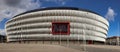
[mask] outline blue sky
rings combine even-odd
[[[99,13],[100,15],[109,20],[110,26],[109,25],[108,37],[111,36],[117,36],[118,34],[117,35],[118,31],[118,22],[120,22],[120,5],[119,7],[120,0],[24,0],[18,1],[12,0],[10,1],[14,1],[17,3],[11,3],[6,1],[8,0],[3,1],[5,0],[0,0],[0,2],[2,2],[0,5],[0,16],[1,14],[0,21],[0,33],[3,34],[4,34],[5,30],[4,32],[5,24],[5,22],[14,16],[18,14],[26,11],[35,9],[39,8],[50,7],[57,7],[61,6],[74,7],[82,8],[91,10],[92,11]]]

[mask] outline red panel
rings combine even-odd
[[[88,44],[93,44],[92,40],[88,40]]]
[[[55,35],[69,35],[70,33],[70,23],[68,22],[52,22],[52,34]]]

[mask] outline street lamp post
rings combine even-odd
[[[67,45],[69,48],[69,38],[67,38]]]
[[[117,40],[117,44],[119,47],[119,22],[118,24],[118,32],[117,36],[118,34]]]
[[[61,44],[61,32],[62,30],[60,28],[60,46]]]
[[[20,40],[22,44],[22,26],[21,28],[21,31]]]
[[[85,25],[83,25],[84,29],[83,30],[83,50],[86,52],[86,40],[85,29],[86,29]]]
[[[80,39],[78,34],[78,46],[79,44],[79,39]]]

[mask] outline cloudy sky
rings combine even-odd
[[[36,9],[40,8],[51,7],[57,7],[61,6],[74,7],[82,8],[91,10],[98,13],[102,16],[108,20],[109,20],[110,25],[108,33],[108,37],[110,36],[114,36],[118,35],[118,25],[120,21],[120,8],[119,6],[120,0],[0,0],[0,34],[5,35],[5,30],[4,32],[5,26],[6,21],[13,17],[14,16],[23,12]]]

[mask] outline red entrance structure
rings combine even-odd
[[[70,23],[68,22],[52,22],[52,34],[55,35],[70,35]]]

